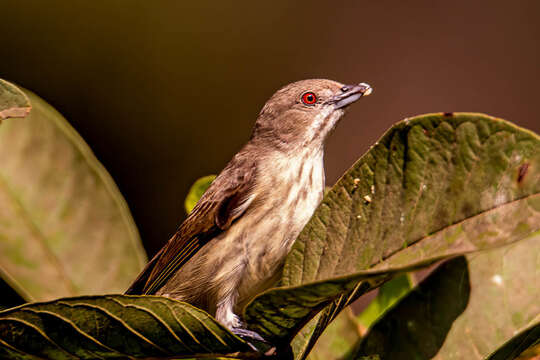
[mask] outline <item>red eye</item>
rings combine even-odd
[[[312,92],[308,92],[304,94],[303,93],[301,100],[302,98],[302,102],[307,105],[312,105],[316,103],[317,99],[316,95]]]

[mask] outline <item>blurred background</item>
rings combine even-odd
[[[540,69],[540,0],[474,2],[466,1],[350,1],[282,1],[260,2],[94,0],[90,1],[31,0],[21,1],[1,0],[0,78],[12,81],[37,93],[63,114],[89,144],[116,181],[131,209],[150,257],[171,237],[184,216],[183,202],[190,185],[200,176],[219,172],[249,137],[251,128],[262,105],[280,87],[292,81],[308,78],[330,78],[344,83],[367,82],[374,87],[374,94],[352,107],[329,141],[326,158],[327,178],[330,185],[392,124],[406,117],[429,112],[454,111],[482,112],[509,120],[540,133],[540,119],[538,112]]]

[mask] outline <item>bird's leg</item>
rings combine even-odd
[[[256,332],[242,327],[237,327],[239,328],[234,328],[230,330],[236,335],[244,339],[249,339],[257,341],[268,344],[268,342],[260,335]]]
[[[249,340],[253,340],[265,343],[267,343],[267,341],[255,331],[248,330],[245,325],[237,315],[233,311],[238,295],[237,291],[231,291],[230,293],[224,296],[222,294],[221,300],[218,302],[216,310],[216,319],[237,335],[242,338]]]
[[[220,323],[224,325],[231,330],[241,327],[243,325],[240,319],[233,311],[234,306],[238,297],[238,293],[234,290],[226,294],[222,294],[218,303],[216,307],[216,318]]]

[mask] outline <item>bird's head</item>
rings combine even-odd
[[[261,111],[254,128],[252,140],[261,142],[284,149],[288,149],[300,146],[322,146],[327,136],[335,127],[339,119],[343,116],[345,108],[362,97],[370,94],[372,89],[369,85],[362,83],[355,85],[345,85],[335,81],[322,79],[312,79],[292,83],[278,90],[267,102]]]

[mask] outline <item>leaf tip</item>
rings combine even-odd
[[[10,118],[24,118],[30,113],[31,107],[30,100],[20,88],[13,84],[4,80],[0,79],[0,121]]]

